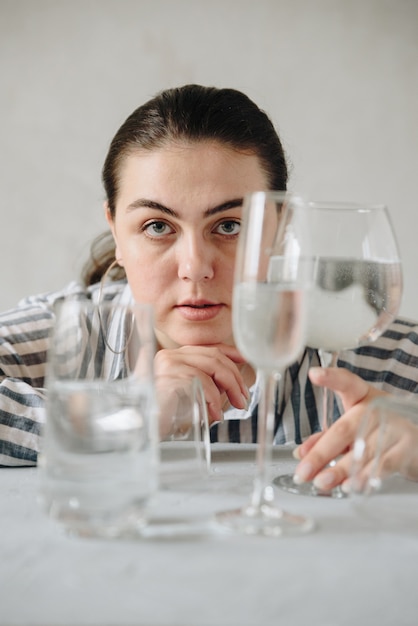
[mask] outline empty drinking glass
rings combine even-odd
[[[157,381],[157,394],[159,410],[159,430],[160,434],[159,457],[159,482],[162,489],[185,491],[190,490],[200,490],[209,477],[211,454],[208,417],[205,397],[200,380],[196,377],[165,377]]]
[[[370,403],[359,426],[352,452],[352,463],[349,481],[343,487],[349,491],[353,506],[363,522],[375,529],[393,530],[416,533],[418,518],[416,502],[418,494],[418,403],[416,399],[397,398],[385,395],[378,397]]]

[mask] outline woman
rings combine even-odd
[[[72,284],[61,292],[27,299],[17,309],[1,316],[0,366],[3,374],[0,395],[0,463],[7,465],[35,464],[43,415],[45,360],[54,302],[71,294],[98,301],[99,296],[116,301],[137,300],[154,304],[158,349],[155,359],[156,376],[162,378],[169,373],[200,378],[208,404],[213,441],[256,441],[257,389],[255,372],[234,347],[231,319],[232,288],[235,252],[240,225],[242,197],[247,193],[261,189],[285,190],[287,186],[287,165],[281,142],[269,118],[247,96],[235,90],[187,85],[180,88],[164,91],[132,113],[117,132],[110,146],[103,168],[103,181],[106,194],[105,213],[111,238],[103,238],[93,247],[92,258],[85,271],[83,285]],[[383,339],[383,352],[372,363],[367,348],[342,354],[344,364],[385,388],[418,392],[418,344],[412,323],[398,322]],[[319,429],[316,401],[317,390],[308,378],[309,367],[319,364],[317,352],[307,348],[296,363],[286,370],[278,392],[275,443],[298,442]]]

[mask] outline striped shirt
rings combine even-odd
[[[49,338],[54,318],[53,311],[55,304],[65,298],[72,297],[99,302],[100,284],[86,288],[76,283],[72,283],[61,291],[28,298],[22,301],[18,307],[0,315],[0,465],[7,466],[35,465],[40,444],[41,430],[45,415],[45,371]],[[357,349],[340,352],[338,365],[349,369],[377,387],[395,394],[418,394],[418,324],[405,320],[399,319],[392,323],[388,330],[374,342]],[[310,383],[307,372],[311,366],[319,365],[318,351],[306,348],[300,358],[283,372],[277,391],[274,442],[278,444],[299,443],[312,433],[320,430],[319,408],[321,400],[321,391]],[[257,442],[257,385],[252,401],[253,409],[249,415],[235,411],[232,418],[211,428],[211,440],[223,442]],[[123,281],[106,284],[101,295],[106,300],[122,304],[132,301],[129,286]],[[337,406],[335,416],[340,414]]]

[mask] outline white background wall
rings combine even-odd
[[[290,187],[316,198],[386,202],[391,210],[405,267],[405,291],[402,314],[418,319],[418,290],[415,282],[418,214],[418,0],[409,0],[39,0],[0,0],[0,140],[1,272],[0,309],[12,306],[23,296],[60,288],[78,275],[93,236],[106,228],[102,208],[101,166],[112,135],[132,110],[162,89],[190,82],[242,89],[270,114],[282,138],[292,166]]]

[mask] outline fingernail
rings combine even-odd
[[[247,398],[243,395],[242,394],[243,408],[246,410],[248,410],[250,405],[250,398]]]
[[[210,428],[213,426],[224,422],[224,415],[222,411],[220,411],[219,414],[219,416],[217,420],[214,420],[210,422]]]
[[[333,484],[335,479],[333,471],[327,471],[322,473],[315,477],[313,483],[316,488],[326,490],[330,488]]]
[[[351,485],[349,480],[347,480],[343,482],[341,486],[341,490],[346,494],[350,494],[352,490],[351,487]]]
[[[212,403],[208,403],[207,406],[207,414],[209,419],[210,425],[211,426],[212,426],[219,423],[224,421],[224,414],[222,410],[223,409],[217,409]],[[215,416],[215,420],[212,416],[210,415],[216,413],[217,415],[217,419]],[[212,411],[210,411],[210,406],[212,407]]]
[[[245,386],[244,389],[244,394],[245,398],[249,400],[251,396],[249,388]]]
[[[309,478],[310,475],[312,471],[312,467],[310,463],[305,463],[305,464],[298,466],[297,470],[294,475],[293,479],[296,484],[300,484],[306,482]]]
[[[301,459],[299,452],[299,446],[292,451],[292,457],[298,460],[302,460]]]

